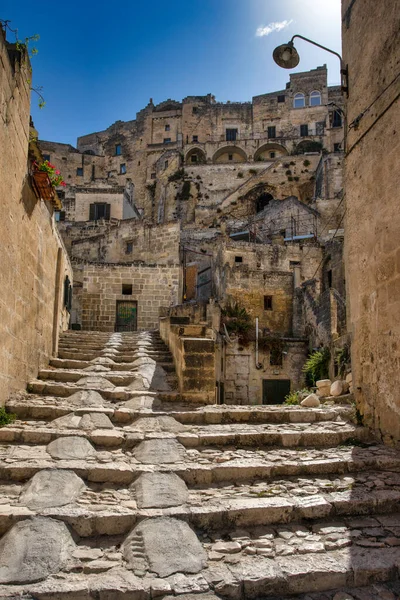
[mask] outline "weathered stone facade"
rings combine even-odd
[[[399,370],[400,366],[400,214],[398,200],[400,182],[398,165],[400,116],[399,103],[399,79],[398,72],[400,57],[398,4],[393,0],[382,4],[369,1],[361,3],[343,0],[343,51],[345,62],[349,62],[349,96],[347,102],[348,127],[345,182],[347,207],[345,257],[349,320],[352,339],[352,360],[354,367],[354,385],[358,406],[366,422],[380,432],[386,441],[395,443],[400,440]]]
[[[0,404],[4,403],[11,391],[24,387],[35,372],[48,361],[57,348],[59,333],[68,326],[69,314],[66,308],[64,298],[66,277],[72,282],[72,269],[54,219],[54,204],[40,198],[32,185],[31,164],[33,159],[39,159],[40,153],[32,139],[35,132],[30,127],[30,116],[29,61],[25,54],[6,42],[4,32],[0,27],[0,82],[2,102],[0,108],[0,195],[2,203],[2,218],[0,222],[0,339]]]

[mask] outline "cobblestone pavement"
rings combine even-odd
[[[267,598],[274,600],[394,600],[400,598],[398,579],[400,564],[400,453],[376,443],[368,431],[355,423],[351,405],[324,405],[317,409],[279,406],[202,406],[188,404],[178,395],[172,357],[156,332],[113,334],[70,332],[61,337],[59,355],[28,387],[28,391],[15,394],[8,402],[8,409],[17,415],[16,421],[0,430],[0,597],[45,600],[64,598],[103,600],[142,600],[181,596],[182,600],[252,599]]]

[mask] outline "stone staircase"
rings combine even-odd
[[[178,396],[172,357],[156,332],[106,334],[93,332],[68,332],[61,337],[59,353],[28,387],[28,393],[15,393],[6,406],[18,419],[0,430],[0,598],[103,600],[143,600],[181,595],[182,600],[241,599],[363,600],[400,598],[399,574],[400,562],[400,453],[374,442],[368,431],[353,422],[353,407],[346,405],[321,406],[317,409],[280,406],[193,406]]]

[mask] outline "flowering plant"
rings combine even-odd
[[[56,167],[47,160],[42,163],[38,164],[36,161],[33,163],[37,170],[47,172],[48,176],[53,187],[61,186],[65,187],[66,185],[65,181],[64,181],[60,171],[56,169]]]

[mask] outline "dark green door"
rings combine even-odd
[[[283,404],[285,397],[290,393],[290,380],[263,380],[263,394],[262,403],[270,405],[271,404]]]
[[[137,331],[137,301],[117,301],[116,314],[116,320],[115,331],[124,332]]]

